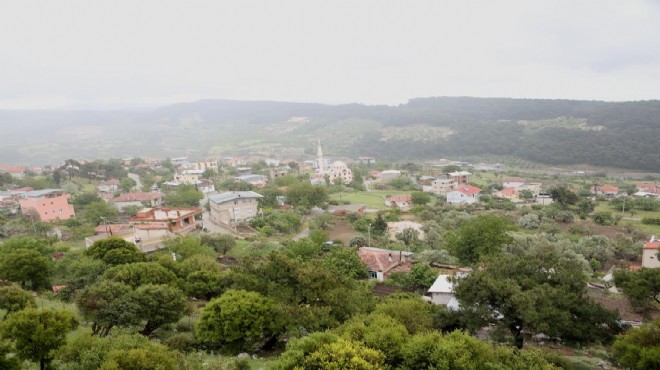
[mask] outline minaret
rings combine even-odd
[[[317,138],[317,148],[318,166],[319,172],[323,173],[325,171],[323,158],[323,154],[321,146],[320,138]]]

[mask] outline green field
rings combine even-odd
[[[647,211],[636,209],[633,210],[634,213],[632,217],[629,210],[624,214],[620,211],[615,210],[606,202],[596,202],[595,212],[610,212],[614,215],[621,215],[625,217],[620,221],[619,226],[625,226],[630,225],[642,232],[654,235],[660,235],[660,226],[656,225],[641,224],[641,219],[646,217],[651,218],[656,218],[660,217],[660,212],[656,211]]]
[[[375,190],[367,192],[342,192],[329,195],[331,199],[341,201],[348,201],[352,204],[365,204],[367,208],[385,209],[385,197],[389,195],[410,194],[412,192],[388,190]]]

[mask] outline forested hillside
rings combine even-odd
[[[660,150],[657,145],[660,134],[660,101],[649,101],[616,103],[589,101],[446,97],[413,99],[400,106],[334,105],[295,103],[213,100],[176,104],[149,111],[0,111],[1,140],[0,161],[28,164],[74,157],[93,158],[115,156],[163,156],[220,154],[276,151],[282,148],[298,148],[309,152],[318,136],[328,144],[329,155],[337,157],[361,155],[371,155],[388,160],[415,160],[476,155],[506,155],[548,164],[588,164],[654,171],[660,170]]]

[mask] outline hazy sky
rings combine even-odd
[[[103,107],[142,106],[210,98],[338,103],[350,102],[398,104],[418,96],[481,96],[618,100],[660,99],[660,1],[608,0],[580,1],[453,1],[271,0],[193,1],[141,0],[119,1],[0,0],[0,108]]]

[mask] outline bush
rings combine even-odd
[[[171,349],[176,350],[183,352],[189,352],[195,349],[197,342],[193,334],[185,333],[176,333],[162,342]]]
[[[523,216],[519,218],[518,223],[518,225],[526,229],[535,229],[539,228],[540,224],[540,220],[538,215],[533,213],[529,213],[529,214]]]
[[[660,225],[660,218],[652,218],[644,217],[641,222],[644,224],[655,225]]]

